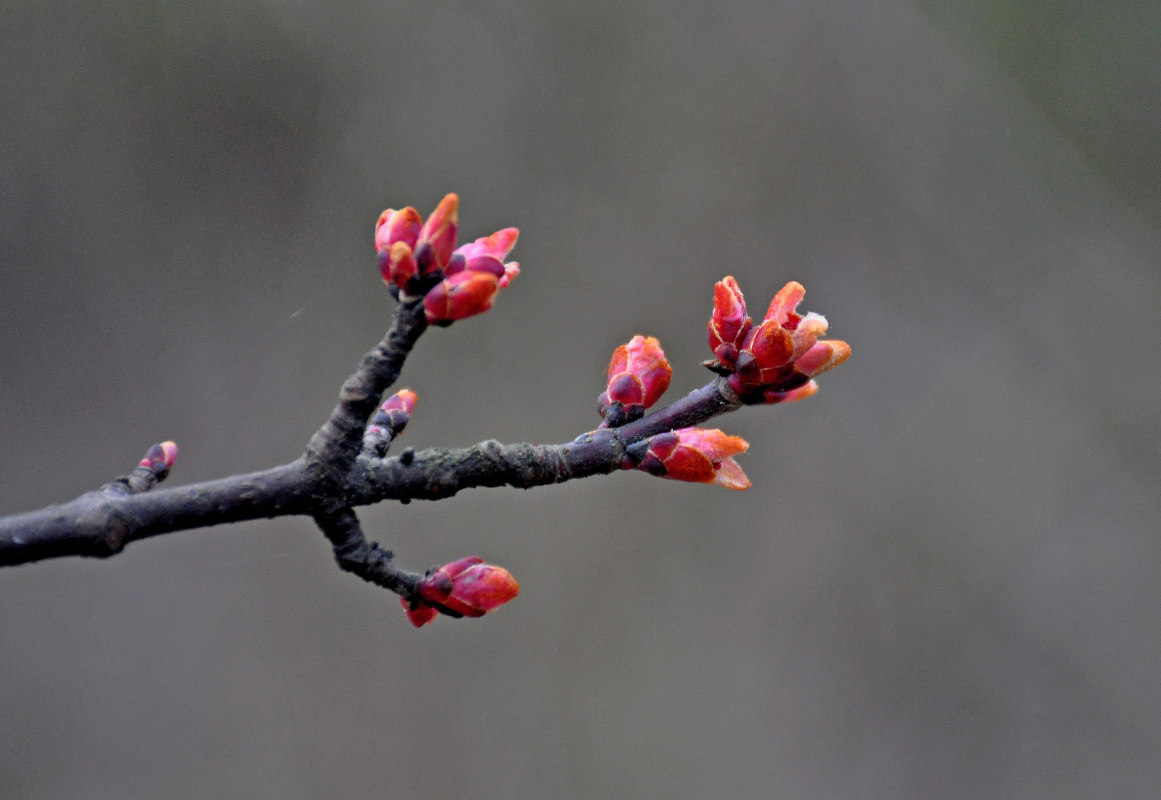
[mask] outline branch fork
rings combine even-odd
[[[365,537],[354,508],[384,501],[441,500],[468,488],[510,486],[525,489],[634,468],[656,476],[742,489],[751,484],[733,458],[749,447],[742,439],[696,426],[745,405],[793,402],[818,391],[813,377],[840,364],[851,352],[845,342],[820,340],[827,323],[820,315],[795,312],[804,290],[793,281],[777,294],[763,323],[753,326],[737,283],[731,276],[718,283],[708,333],[715,359],[706,364],[717,376],[709,383],[667,406],[648,412],[668,386],[672,370],[656,338],[638,336],[616,350],[609,364],[607,386],[598,401],[602,425],[567,442],[553,445],[485,441],[468,448],[388,451],[416,408],[417,395],[407,388],[381,399],[396,382],[417,339],[433,324],[442,327],[485,311],[520,272],[516,263],[503,263],[519,235],[513,227],[456,248],[458,197],[448,194],[425,223],[413,208],[385,211],[376,225],[375,243],[382,278],[398,301],[391,328],[341,387],[338,403],[295,461],[258,472],[173,488],[157,488],[173,468],[179,451],[173,441],[154,445],[132,472],[61,505],[0,519],[0,567],[71,555],[102,557],[116,555],[129,543],[154,536],[239,521],[293,515],[310,516],[330,542],[339,568],[398,595],[410,621],[418,627],[438,616],[473,617],[488,613],[519,594],[519,586],[509,572],[472,555],[420,573],[396,567],[393,553]]]

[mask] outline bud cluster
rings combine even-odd
[[[792,402],[813,395],[818,388],[814,378],[846,361],[852,348],[844,341],[822,339],[829,326],[821,314],[797,312],[806,290],[791,280],[774,296],[761,323],[754,325],[737,281],[729,275],[715,285],[713,310],[706,330],[713,359],[704,364],[723,378],[706,389],[731,409],[746,404]],[[658,412],[639,428],[625,428],[643,417],[669,387],[673,372],[657,338],[638,335],[615,349],[609,362],[605,388],[598,398],[598,409],[611,440],[623,443],[621,468],[641,470],[658,477],[744,490],[752,484],[734,458],[749,449],[747,441],[715,429],[677,426],[710,416],[691,412],[691,405]],[[457,247],[458,196],[448,193],[425,222],[414,208],[384,211],[376,225],[374,241],[382,279],[403,302],[421,299],[428,324],[444,325],[489,310],[497,294],[519,274],[518,264],[504,261],[517,242],[518,230],[509,227]],[[518,596],[519,585],[508,571],[472,555],[428,571],[401,600],[409,620],[419,628],[441,613],[452,617],[479,617]],[[416,393],[403,389],[384,402],[365,429],[364,452],[380,457],[407,423],[416,403]],[[663,431],[647,437],[644,431]]]
[[[423,297],[425,314],[429,323],[443,325],[481,313],[491,308],[496,295],[520,273],[517,262],[505,263],[503,259],[510,253],[518,238],[517,228],[506,228],[457,248],[458,218],[458,195],[451,193],[444,197],[425,222],[412,206],[400,210],[386,209],[376,223],[374,242],[382,280],[404,299]]]
[[[761,324],[755,327],[747,313],[745,301],[736,280],[730,275],[715,285],[715,302],[708,328],[709,345],[716,359],[705,365],[727,378],[731,387],[746,403],[769,403],[790,402],[814,395],[818,387],[812,378],[839,365],[849,357],[851,348],[845,341],[819,339],[828,329],[827,319],[816,313],[799,314],[796,309],[806,293],[804,287],[796,282],[789,282],[775,295]]]

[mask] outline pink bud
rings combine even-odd
[[[851,355],[851,348],[845,341],[837,340],[818,341],[794,362],[795,371],[812,378],[836,367],[845,361]]]
[[[643,458],[635,467],[660,477],[693,482],[711,483],[738,490],[749,488],[752,484],[732,457],[746,451],[750,445],[739,437],[726,435],[718,429],[684,428],[654,436],[648,440],[648,447]]]
[[[504,274],[499,280],[499,285],[501,289],[506,288],[512,280],[520,274],[520,270],[518,262],[507,262],[504,266]]]
[[[500,280],[490,273],[465,271],[454,274],[436,285],[424,298],[424,305],[427,321],[434,324],[447,323],[475,315],[490,309],[500,288]]]
[[[481,558],[473,556],[457,560],[428,573],[418,584],[419,604],[445,608],[466,617],[480,617],[519,595],[519,584],[505,568],[483,562]]]
[[[609,426],[618,426],[641,417],[646,409],[654,404],[669,386],[672,371],[657,338],[636,335],[626,344],[618,347],[613,354],[608,369],[608,378],[606,390],[599,398],[599,410]]]
[[[468,260],[478,256],[489,256],[502,262],[513,249],[518,238],[519,232],[517,228],[505,228],[489,236],[480,238],[470,243],[465,244],[456,249],[456,252],[461,254]]]
[[[178,454],[178,446],[172,441],[168,441],[151,446],[141,461],[138,466],[148,468],[157,475],[159,480],[166,476],[176,461]]]
[[[141,467],[152,468],[164,467],[168,472],[178,458],[178,445],[171,441],[164,441],[159,445],[153,445],[136,466]]]
[[[795,310],[804,297],[805,289],[799,282],[791,281],[776,293],[769,307],[764,321],[773,321],[780,325],[794,328],[799,318]]]
[[[810,396],[815,390],[802,389],[814,376],[840,365],[850,354],[850,346],[841,340],[819,341],[828,329],[826,318],[816,313],[799,314],[796,309],[806,293],[803,285],[793,281],[787,283],[775,296],[762,323],[751,329],[748,318],[742,327],[738,327],[740,294],[732,278],[727,277],[715,287],[715,310],[710,325],[710,342],[719,363],[710,367],[727,376],[731,387],[747,402],[789,402]]]
[[[518,238],[518,228],[505,228],[491,235],[461,246],[454,252],[445,273],[450,276],[462,271],[485,272],[496,276],[500,282],[500,288],[504,288],[520,273],[517,262],[504,263],[503,259],[510,253]]]
[[[409,414],[414,410],[418,397],[416,393],[410,389],[404,388],[391,395],[381,406],[384,411],[389,412],[397,410],[401,410]]]
[[[428,322],[443,324],[488,310],[494,298],[493,284],[489,281],[455,277],[472,273],[491,276],[497,290],[504,288],[519,274],[519,264],[503,261],[515,245],[519,234],[517,228],[506,228],[456,248],[458,221],[458,195],[449,192],[441,201],[425,222],[411,206],[400,211],[389,209],[381,214],[376,226],[375,244],[378,254],[381,277],[386,284],[409,294],[422,294],[441,278],[450,279],[436,287],[436,295],[428,306]]]
[[[727,367],[732,367],[744,338],[751,328],[752,323],[746,312],[746,307],[742,293],[735,279],[730,275],[715,285],[715,296],[713,313],[708,328],[709,345],[716,358]]]
[[[409,248],[415,248],[421,225],[421,218],[417,211],[411,206],[398,211],[389,208],[381,214],[376,224],[375,235],[375,248],[378,253],[389,249],[398,242],[405,242]]]
[[[381,276],[384,282],[389,285],[393,284],[406,292],[408,282],[418,274],[419,268],[411,247],[405,242],[397,242],[388,249],[379,251],[379,260]]]
[[[458,195],[449,192],[440,202],[436,208],[423,224],[418,235],[419,245],[427,244],[431,249],[435,267],[442,268],[446,266],[455,248],[458,223]]]
[[[461,254],[455,253],[445,271],[445,275],[450,276],[464,271],[489,273],[499,279],[505,275],[505,265],[498,259],[489,255],[480,255],[474,256],[469,259],[464,258]]]
[[[403,389],[391,396],[381,404],[380,408],[372,418],[369,428],[376,428],[389,433],[392,438],[402,433],[408,423],[418,398],[414,391]]]
[[[178,448],[175,442],[171,441],[167,441],[160,444],[163,454],[163,460],[166,466],[170,468],[174,465],[178,456]]]

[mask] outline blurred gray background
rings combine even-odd
[[[286,519],[191,532],[134,545],[111,561],[67,560],[0,571],[0,798],[405,797],[914,798],[1153,797],[1161,777],[1161,502],[1158,498],[1161,301],[1161,6],[1155,3],[991,2],[456,2],[59,2],[0,4],[0,514],[66,500],[130,469],[150,444],[171,437],[182,447],[174,484],[291,461],[333,405],[339,383],[387,327],[392,308],[370,250],[373,222],[383,207],[415,204],[425,215],[447,190],[461,193],[461,233],[469,239],[516,224],[523,273],[489,314],[424,336],[403,376],[421,397],[405,445],[462,446],[486,439],[562,442],[591,427],[610,351],[636,332],[659,336],[675,368],[672,399],[702,384],[712,282],[733,273],[758,314],[784,281],[796,278],[855,354],[807,403],[731,414],[717,423],[753,443],[741,462],[755,485],[746,494],[622,474],[532,491],[476,490],[439,504],[383,505],[361,513],[368,530],[415,569],[476,552],[516,573],[523,596],[486,620],[410,628],[395,598],[337,571],[322,537],[305,519]]]

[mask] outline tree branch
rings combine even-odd
[[[793,402],[817,392],[814,376],[841,364],[851,353],[846,342],[820,340],[828,325],[822,316],[795,311],[805,289],[793,281],[776,294],[762,323],[754,328],[738,285],[731,276],[718,283],[708,333],[715,359],[704,364],[719,375],[713,382],[650,414],[644,413],[668,387],[672,370],[656,338],[637,336],[615,350],[598,406],[605,423],[568,443],[553,445],[485,441],[466,449],[405,450],[397,457],[386,457],[391,443],[403,430],[416,403],[416,393],[402,389],[380,406],[384,392],[394,384],[416,342],[430,324],[445,326],[490,309],[497,293],[520,273],[517,263],[503,263],[519,234],[511,227],[456,248],[458,197],[449,193],[425,223],[413,208],[384,211],[377,223],[375,241],[381,275],[398,302],[391,327],[341,387],[338,403],[296,461],[262,471],[153,492],[172,467],[178,449],[172,441],[153,446],[132,473],[64,504],[0,519],[0,567],[71,555],[102,557],[115,555],[131,542],[174,532],[246,520],[293,515],[310,515],[331,543],[339,567],[400,595],[408,618],[419,627],[438,614],[477,617],[516,597],[520,588],[510,572],[471,555],[420,574],[396,568],[392,553],[365,537],[353,508],[386,500],[445,499],[466,488],[510,486],[524,489],[633,468],[680,480],[715,483],[733,489],[746,489],[751,482],[732,458],[749,447],[741,438],[694,426],[746,404]]]
[[[599,428],[568,443],[551,445],[486,441],[469,448],[405,450],[401,455],[382,459],[359,454],[341,481],[337,483],[304,456],[292,463],[257,472],[207,482],[128,495],[111,494],[103,490],[88,493],[64,504],[0,519],[0,567],[71,555],[103,557],[118,554],[127,544],[153,536],[233,522],[291,515],[320,515],[329,509],[368,505],[387,500],[440,500],[468,488],[510,486],[524,489],[613,472],[621,468],[629,445],[673,428],[697,424],[741,406],[724,381],[718,379],[670,405],[617,429]],[[341,402],[324,430],[340,415]],[[358,437],[341,437],[344,448]],[[324,437],[321,430],[312,440],[312,444]]]

